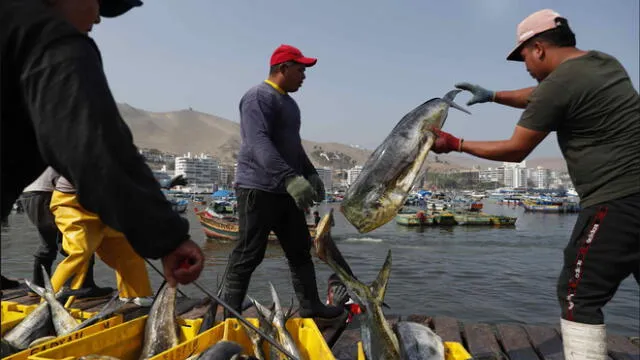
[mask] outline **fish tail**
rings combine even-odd
[[[384,299],[388,282],[390,276],[391,266],[392,261],[391,258],[391,250],[389,250],[385,261],[383,266],[379,272],[377,277],[372,286],[372,294],[375,296],[376,300],[382,303]]]
[[[442,99],[444,101],[452,107],[468,114],[471,115],[469,111],[465,109],[461,106],[457,104],[453,101],[457,94],[463,90],[457,89],[448,92]]]

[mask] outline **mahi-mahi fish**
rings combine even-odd
[[[445,360],[445,353],[444,344],[440,336],[435,333],[427,326],[415,322],[405,321],[399,321],[394,327],[394,331],[397,336],[400,347],[401,358],[404,360]]]
[[[364,320],[361,324],[361,334],[363,346],[367,359],[374,360],[444,360],[444,344],[440,336],[423,324],[406,321],[401,321],[392,326],[387,322],[382,309],[391,266],[391,251],[388,252],[386,260],[375,281],[369,286],[354,278],[349,272],[342,268],[341,262],[346,263],[330,234],[333,211],[333,208],[321,220],[317,225],[314,243],[317,255],[331,267],[345,285],[349,294],[363,309]],[[340,263],[334,259],[341,259]]]
[[[341,204],[341,210],[349,222],[361,233],[369,232],[385,224],[395,217],[400,209],[404,204],[410,190],[422,169],[428,154],[436,139],[434,129],[441,129],[447,117],[449,108],[453,107],[470,115],[468,111],[453,102],[454,97],[462,90],[451,90],[444,97],[431,99],[420,105],[407,114],[400,120],[387,137],[375,150],[363,166],[362,171],[353,184],[350,185]]]
[[[147,359],[178,345],[179,341],[175,310],[176,306],[176,296],[177,288],[170,285],[165,281],[161,287],[150,309],[148,317],[146,321],[142,352],[139,358],[140,360]]]
[[[317,226],[314,244],[318,257],[330,266],[347,288],[350,295],[363,309],[364,320],[361,324],[361,336],[364,349],[367,359],[376,360],[392,360],[400,359],[400,348],[397,337],[385,317],[382,308],[391,268],[391,251],[389,250],[385,261],[376,279],[371,285],[367,285],[356,279],[338,264],[335,260],[339,252],[330,234],[332,210],[321,219]]]

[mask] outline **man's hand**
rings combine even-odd
[[[443,153],[448,153],[451,151],[461,151],[462,143],[463,140],[441,130],[434,127],[433,131],[437,137],[432,148],[433,152],[438,154]]]
[[[312,206],[313,204],[313,200],[317,195],[309,181],[307,181],[304,177],[300,176],[292,176],[285,180],[286,191],[291,195],[299,208],[303,210]]]
[[[468,91],[472,93],[473,97],[467,103],[467,107],[477,103],[481,103],[490,102],[494,101],[495,97],[495,92],[486,89],[478,85],[472,84],[465,82],[455,84],[455,87],[459,89]]]
[[[188,284],[197,279],[202,271],[204,263],[204,257],[202,251],[198,245],[189,238],[180,244],[174,251],[162,258],[163,268],[165,277],[170,286],[175,287],[177,283],[184,284]]]
[[[324,184],[318,174],[314,174],[310,176],[309,176],[308,180],[314,189],[316,193],[317,197],[316,196],[315,201],[320,202],[324,200],[326,195],[325,192],[325,188]]]

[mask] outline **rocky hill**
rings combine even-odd
[[[239,123],[213,115],[187,109],[168,112],[152,112],[139,109],[123,103],[117,105],[125,121],[132,130],[135,142],[138,147],[155,149],[179,155],[188,153],[206,153],[218,158],[223,163],[234,164],[240,145],[240,130]],[[336,169],[348,169],[356,165],[363,165],[373,150],[332,142],[325,143],[303,140],[303,145],[312,162],[317,166],[324,166]],[[474,159],[457,155],[438,155],[430,154],[427,166],[430,171],[440,172],[444,171],[470,168],[477,164],[482,167],[495,166],[499,163],[478,161]]]

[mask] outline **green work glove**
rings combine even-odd
[[[465,82],[455,84],[455,87],[459,89],[468,91],[472,93],[473,95],[472,99],[467,102],[467,107],[477,103],[481,103],[490,102],[494,101],[495,93],[494,91],[488,90],[478,85],[472,84]]]
[[[293,198],[299,208],[303,210],[312,206],[313,204],[313,199],[317,196],[311,184],[304,177],[300,176],[294,176],[286,179],[285,182],[286,190]]]
[[[320,202],[324,200],[326,195],[325,193],[325,189],[324,184],[318,174],[314,174],[310,176],[309,176],[308,180],[314,189],[317,195],[318,196],[314,199],[316,202]]]

